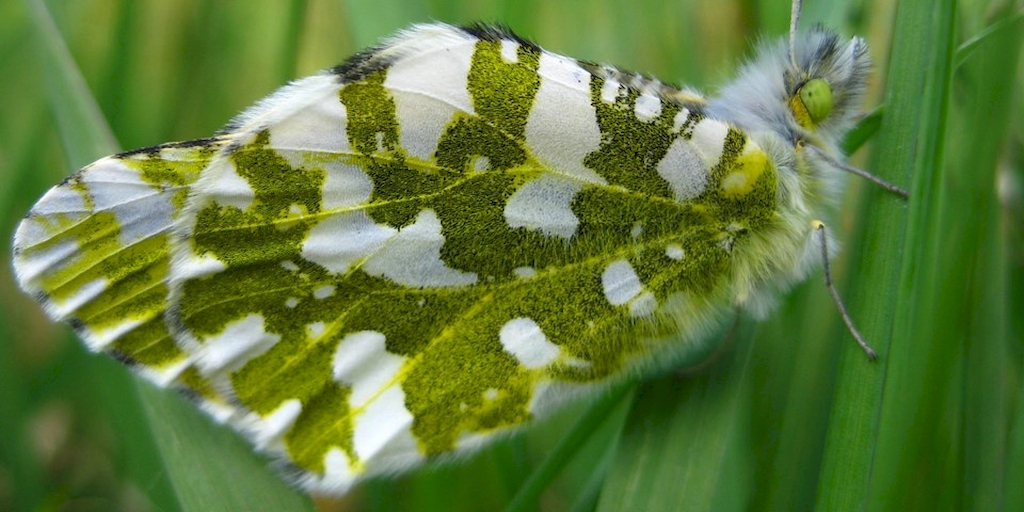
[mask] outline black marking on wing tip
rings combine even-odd
[[[213,403],[209,398],[193,388],[183,383],[179,378],[187,369],[180,371],[170,387],[182,395],[205,413],[210,413],[201,407],[207,403]],[[230,387],[219,386],[210,382],[217,394],[226,401],[227,405],[242,410],[248,411],[242,403],[237,398],[233,396]],[[188,368],[195,368],[191,363]],[[217,423],[222,423],[219,419]]]
[[[197,406],[201,405],[207,401],[205,397],[194,389],[184,385],[175,385],[172,387],[190,402]]]
[[[514,33],[509,26],[499,23],[491,23],[477,22],[465,26],[459,27],[462,31],[476,38],[486,41],[512,41],[528,48],[535,52],[542,51],[541,47],[535,43]]]
[[[122,152],[112,155],[117,158],[128,158],[139,155],[150,157],[158,155],[160,150],[164,145],[154,145]]]
[[[71,183],[78,180],[82,172],[86,170],[93,165],[90,163],[78,171],[77,171],[61,180],[57,187],[63,187],[67,186]]]
[[[594,77],[601,80],[614,80],[630,91],[637,92],[650,92],[656,94],[662,102],[681,106],[703,118],[705,104],[687,101],[683,101],[673,94],[684,90],[679,87],[663,81],[651,75],[624,69],[611,65],[576,59],[577,64]]]
[[[232,154],[238,150],[245,145],[242,140],[235,139],[230,142],[224,149],[224,154]],[[261,132],[266,129],[267,128],[260,128],[256,133]]]
[[[342,84],[354,82],[358,81],[377,71],[388,68],[394,60],[394,57],[384,57],[380,53],[391,45],[385,44],[379,44],[361,51],[355,54],[343,62],[329,69],[329,72],[337,76]]]
[[[198,139],[160,144],[131,150],[115,154],[114,157],[119,158],[127,158],[135,156],[157,157],[163,149],[177,149],[197,147],[207,147],[217,142],[217,137],[207,137]]]
[[[283,479],[297,486],[311,473],[309,471],[288,459],[283,457],[278,456],[269,461],[269,465],[273,471],[277,472]]]
[[[164,144],[159,147],[165,148],[183,148],[202,147],[206,147],[219,142],[219,137],[207,137],[205,138],[195,139],[186,141],[174,142]]]
[[[104,352],[124,365],[130,368],[134,369],[142,366],[139,361],[119,349],[113,348]]]

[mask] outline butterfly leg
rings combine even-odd
[[[824,223],[820,221],[814,221],[813,224],[819,238],[824,274],[825,284],[837,308],[849,331],[860,346],[871,360],[877,359],[877,354],[865,340],[854,324],[852,319],[848,313],[843,302],[833,284],[831,274],[827,243],[826,228]]]

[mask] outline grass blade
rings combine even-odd
[[[573,456],[620,404],[633,388],[632,383],[621,383],[614,387],[594,405],[587,412],[567,434],[558,445],[533,472],[506,508],[506,512],[517,512],[535,509],[540,496],[562,469],[569,463]]]
[[[657,511],[662,510],[746,510],[752,489],[753,467],[752,455],[746,448],[750,433],[751,384],[750,371],[752,349],[749,326],[743,326],[737,336],[742,341],[730,351],[729,360],[716,363],[706,375],[674,376],[646,383],[637,389],[638,400],[628,421],[599,502],[598,511],[627,510]]]
[[[1011,2],[991,10],[991,20],[970,17],[969,12],[985,12],[981,9],[966,9],[978,3],[965,1],[964,24],[973,27],[1004,27],[996,30],[976,29],[987,36],[971,38],[979,42],[955,75],[951,122],[947,133],[949,162],[941,200],[942,214],[938,223],[942,228],[941,241],[975,249],[944,257],[938,274],[943,282],[941,310],[960,315],[960,325],[944,334],[954,343],[963,343],[963,473],[962,510],[995,510],[1002,507],[1005,489],[1018,486],[1018,480],[1004,480],[1007,460],[1008,432],[1015,389],[1009,383],[1020,369],[1010,363],[1013,345],[1009,334],[1008,285],[1009,274],[1004,230],[998,228],[1003,218],[997,196],[997,171],[1009,129],[1022,41],[1021,19]]]
[[[49,94],[69,165],[72,169],[77,169],[101,156],[116,152],[119,148],[116,140],[99,109],[49,13],[42,0],[27,0],[28,7],[36,28],[39,42],[50,78],[47,82]]]
[[[313,510],[308,496],[287,485],[279,476],[268,470],[268,461],[254,453],[251,446],[234,433],[201,414],[190,404],[166,390],[155,388],[139,381],[138,390],[169,480],[183,511],[232,510]]]
[[[849,257],[857,280],[849,301],[855,318],[862,319],[861,330],[881,353],[881,361],[869,365],[853,343],[844,349],[823,460],[816,508],[823,510],[863,510],[882,506],[876,493],[884,489],[900,490],[886,481],[904,475],[891,458],[902,451],[898,443],[919,434],[911,425],[886,426],[892,414],[928,398],[912,388],[923,380],[919,371],[927,365],[926,335],[910,331],[906,324],[911,315],[927,308],[914,300],[921,292],[920,275],[912,270],[916,263],[929,259],[921,239],[928,225],[921,221],[934,197],[943,135],[952,48],[952,22],[955,3],[912,0],[898,3],[886,91],[886,114],[882,123],[873,170],[896,184],[912,182],[909,215],[899,200],[876,190],[865,190],[863,235],[849,244],[858,252]],[[900,388],[892,389],[895,382],[903,382]],[[944,366],[946,361],[936,361],[933,365]]]

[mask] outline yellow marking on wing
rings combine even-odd
[[[745,195],[751,192],[753,186],[769,164],[767,154],[759,148],[746,152],[738,157],[735,163],[735,169],[722,179],[720,186],[723,195],[732,198]]]

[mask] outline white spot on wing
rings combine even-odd
[[[94,299],[109,287],[106,278],[99,278],[82,285],[71,295],[58,302],[55,297],[50,304],[53,309],[52,315],[56,319],[62,319],[69,315]]]
[[[582,183],[562,177],[545,173],[521,186],[509,199],[503,212],[507,223],[511,228],[524,227],[531,230],[539,231],[548,236],[557,236],[568,239],[575,234],[579,221],[571,209],[571,203],[576,194],[582,189]]]
[[[478,156],[473,158],[472,159],[472,169],[476,172],[483,172],[489,170],[491,166],[489,158],[485,156]]]
[[[518,277],[523,278],[527,278],[535,276],[538,272],[532,267],[525,266],[521,267],[517,267],[513,269],[513,273]]]
[[[622,85],[617,81],[608,77],[602,85],[601,94],[600,96],[602,101],[609,104],[615,103]]]
[[[311,340],[315,340],[321,337],[326,331],[326,325],[323,321],[320,321],[309,324],[307,324],[306,328],[307,338]]]
[[[180,262],[172,261],[170,276],[173,280],[182,281],[188,279],[194,279],[210,275],[221,272],[227,269],[227,265],[209,253],[202,256],[198,256],[190,252]]]
[[[347,384],[353,388],[348,402],[352,408],[362,408],[387,386],[393,383],[406,358],[402,356],[388,352],[386,346],[386,338],[382,333],[374,331],[362,331],[346,335],[340,342],[334,354],[333,367],[333,377],[337,382]]]
[[[666,180],[673,192],[674,198],[680,201],[693,199],[703,193],[707,185],[709,168],[706,162],[701,156],[702,148],[697,148],[695,144],[679,136],[670,145],[665,155],[657,165],[657,173]]]
[[[373,186],[371,181],[364,171],[355,165],[347,163],[341,159],[327,161],[319,165],[326,172],[323,188],[322,209],[329,210],[351,207],[362,204],[369,200]]]
[[[668,244],[666,248],[666,256],[671,259],[676,260],[682,260],[685,255],[684,249],[678,244]]]
[[[100,329],[94,329],[91,336],[85,336],[88,346],[93,350],[99,350],[106,347],[111,343],[120,338],[129,332],[142,325],[147,321],[160,313],[146,313],[146,318],[135,318],[128,320]]]
[[[499,339],[505,351],[511,354],[524,366],[529,369],[537,369],[546,367],[558,358],[562,349],[557,345],[551,343],[536,322],[528,318],[515,318],[503,325],[499,333]]]
[[[686,123],[690,118],[691,111],[683,107],[676,115],[673,121],[673,131],[676,133],[680,133]],[[692,131],[695,121],[691,121],[691,124],[683,134],[692,134]]]
[[[253,425],[255,445],[263,450],[272,445],[280,443],[281,437],[291,429],[302,410],[302,403],[297,399],[291,399],[284,402],[273,412],[259,420]]]
[[[264,353],[276,344],[280,339],[280,335],[266,332],[263,315],[251,314],[243,318],[227,324],[221,333],[205,337],[196,355],[196,366],[205,375],[225,371],[231,372],[240,368],[250,360]]]
[[[571,59],[546,53],[540,55],[538,74],[541,80],[525,131],[527,144],[537,158],[562,174],[567,174],[586,182],[605,184],[605,180],[595,172],[583,165],[584,157],[599,148],[601,133],[596,120],[596,111],[591,104],[589,84],[590,74]]]
[[[80,219],[93,211],[86,207],[85,200],[81,191],[69,186],[55,186],[47,191],[31,209],[31,214],[43,216],[54,214],[68,215],[75,219]],[[113,158],[105,158],[87,167],[82,173],[90,173],[98,166],[111,164],[122,165]],[[48,229],[42,227],[36,238],[41,238],[50,233]]]
[[[634,113],[638,120],[645,122],[651,122],[661,114],[662,108],[660,99],[655,95],[648,93],[643,93],[638,96],[634,105]]]
[[[457,111],[474,113],[467,86],[468,76],[475,40],[468,38],[452,38],[453,33],[439,33],[431,38],[423,38],[415,42],[420,46],[412,50],[417,57],[399,59],[389,69],[383,85],[390,91],[395,102],[397,118],[402,120],[399,124],[399,142],[412,156],[432,162],[438,140]]]
[[[311,229],[302,247],[302,257],[324,267],[332,273],[341,274],[347,273],[352,265],[380,250],[398,231],[391,227],[375,224],[363,210],[329,216]]]
[[[520,45],[517,42],[503,39],[501,42],[501,47],[500,52],[503,60],[508,63],[516,63],[518,59],[517,51]]]
[[[381,249],[368,258],[362,267],[368,274],[382,276],[404,286],[427,287],[459,286],[474,284],[477,280],[476,273],[464,272],[450,268],[441,260],[440,249],[444,242],[441,224],[434,210],[426,209],[420,212],[413,223],[403,228]]]
[[[602,274],[602,283],[605,295],[607,299],[611,304],[616,306],[625,304],[642,292],[642,285],[631,264],[624,259],[612,261]]]
[[[702,119],[694,128],[691,142],[693,146],[699,153],[708,168],[718,164],[721,158],[724,147],[725,139],[728,133],[728,126],[724,123],[706,119]]]
[[[417,452],[417,444],[411,432],[413,416],[405,407],[405,394],[397,382],[382,392],[356,416],[353,435],[354,450],[360,459],[367,461],[385,461],[390,458]]]
[[[639,317],[651,315],[657,309],[657,301],[653,294],[648,291],[644,291],[629,303],[630,314],[635,317]]]
[[[321,157],[325,154],[351,154],[346,128],[347,124],[347,111],[338,96],[339,84],[333,75],[321,73],[295,82],[274,95],[277,105],[267,109],[267,113],[276,118],[269,129],[269,144],[274,148],[295,167],[305,166],[313,163],[306,158],[313,152]]]
[[[208,414],[218,423],[227,423],[235,420],[239,411],[237,407],[217,401],[207,400],[203,400],[199,402],[199,406],[204,412]],[[191,367],[188,364],[185,368]]]
[[[80,247],[76,239],[72,237],[62,239],[53,237],[51,219],[38,217],[34,215],[49,215],[39,213],[33,208],[32,216],[21,222],[15,235],[14,245],[19,251],[32,247],[30,255],[26,256],[26,252],[21,252],[15,256],[14,263],[16,273],[26,291],[39,291],[39,285],[33,282],[40,276],[50,273],[56,268],[64,268],[73,262],[81,260]],[[77,223],[87,215],[62,214],[70,222]],[[46,245],[36,245],[45,241]],[[49,197],[49,192],[44,198]]]
[[[331,296],[335,293],[336,288],[332,285],[325,285],[314,289],[313,294],[314,298],[322,300]]]
[[[196,197],[204,198],[207,203],[195,205],[201,208],[210,203],[214,203],[218,205],[235,207],[243,211],[249,208],[255,198],[255,194],[249,182],[238,174],[233,159],[225,158],[217,158],[208,166],[203,175],[193,186],[193,190]],[[250,141],[240,141],[240,143],[249,143]]]
[[[102,161],[103,165],[94,165],[80,175],[81,182],[86,188],[93,201],[95,211],[111,212],[117,219],[120,225],[119,237],[123,244],[129,245],[166,231],[172,226],[176,210],[169,194],[161,193],[152,186],[142,181],[139,171],[126,166],[122,159],[108,158]]]
[[[324,460],[324,473],[321,485],[325,488],[329,485],[337,486],[337,483],[345,483],[341,489],[347,489],[351,482],[354,481],[355,475],[352,470],[348,456],[339,448],[333,447],[328,452]]]

